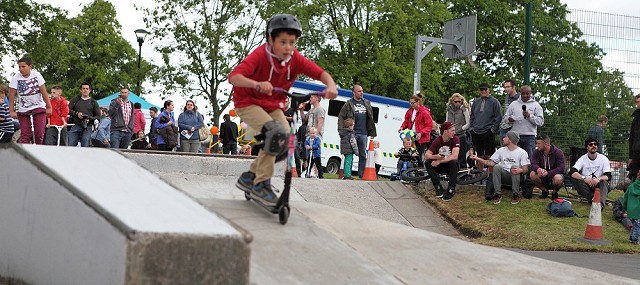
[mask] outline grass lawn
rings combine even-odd
[[[575,240],[579,237],[584,237],[586,226],[588,222],[591,204],[572,200],[574,210],[580,217],[562,218],[553,217],[546,212],[546,206],[551,199],[541,199],[534,195],[534,199],[523,199],[516,206],[510,203],[512,193],[508,190],[503,190],[503,202],[495,206],[492,201],[488,202],[484,200],[484,186],[473,186],[459,187],[452,201],[446,202],[436,198],[431,183],[427,183],[429,190],[425,199],[431,204],[452,224],[472,241],[481,244],[497,247],[506,247],[526,250],[549,251],[589,251],[623,253],[640,253],[640,246],[629,244],[629,232],[613,218],[611,206],[607,206],[602,213],[603,234],[605,239],[611,241],[611,245],[599,246],[582,243]],[[610,200],[615,200],[624,193],[619,190],[614,190],[608,196]],[[424,183],[420,183],[420,187],[415,187],[417,194],[425,195]],[[566,196],[564,188],[560,191],[560,197]],[[570,196],[575,196],[575,192],[569,191]]]

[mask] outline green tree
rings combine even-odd
[[[162,55],[164,64],[159,68],[156,82],[163,86],[163,91],[167,93],[177,93],[189,98],[200,97],[206,98],[212,109],[213,124],[218,126],[221,113],[231,102],[230,91],[221,87],[232,69],[254,48],[258,45],[263,36],[262,30],[257,27],[264,21],[255,15],[257,10],[250,1],[224,0],[209,1],[197,0],[157,0],[157,7],[144,9],[146,24],[150,26],[158,44],[156,48]]]
[[[141,74],[137,68],[137,54],[129,42],[122,37],[120,31],[121,26],[116,19],[116,12],[112,3],[102,0],[97,0],[84,6],[80,14],[76,17],[68,19],[65,12],[54,13],[42,21],[41,29],[32,31],[24,37],[23,51],[31,57],[34,62],[34,67],[41,72],[49,85],[60,84],[65,91],[65,97],[70,98],[79,94],[78,90],[81,82],[89,82],[93,89],[92,97],[99,99],[112,94],[122,87],[135,86],[138,76],[147,72],[153,67],[146,62],[141,63]]]

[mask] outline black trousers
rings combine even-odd
[[[438,188],[442,188],[440,182],[439,173],[448,173],[449,179],[449,189],[455,189],[457,182],[457,176],[459,168],[457,160],[446,162],[448,163],[442,163],[435,167],[431,166],[432,160],[428,159],[425,162],[425,167],[428,173],[434,187]]]

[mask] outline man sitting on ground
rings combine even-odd
[[[444,122],[441,126],[442,135],[435,139],[431,144],[425,155],[426,160],[424,164],[436,191],[436,197],[442,197],[445,202],[451,200],[455,192],[458,167],[458,162],[457,162],[460,146],[460,140],[455,134],[455,130],[454,125],[450,122]],[[441,185],[439,177],[437,173],[449,173],[449,178],[448,189],[445,194]]]
[[[537,150],[535,150],[532,156],[530,177],[535,186],[542,190],[541,198],[547,198],[549,194],[549,189],[553,189],[552,199],[557,199],[559,190],[562,186],[564,182],[565,162],[565,158],[563,152],[558,148],[550,143],[550,138],[546,135],[542,136],[537,136],[535,144]]]
[[[520,188],[520,184],[523,174],[528,173],[529,160],[527,152],[523,149],[517,146],[519,139],[519,134],[510,130],[503,139],[503,147],[499,148],[487,161],[475,155],[472,156],[473,159],[482,164],[493,167],[492,179],[493,181],[493,189],[487,188],[485,194],[485,199],[490,201],[493,197],[494,204],[498,204],[502,201],[501,188],[502,184],[511,185],[513,194],[511,203],[515,205],[519,203],[521,195]]]
[[[598,148],[598,143],[596,139],[590,137],[585,140],[585,148],[587,149],[587,153],[579,158],[571,169],[570,172],[570,176],[574,186],[578,193],[585,198],[591,203],[596,188],[600,188],[601,202],[601,207],[604,208],[609,189],[609,184],[608,182],[611,178],[611,172],[609,160],[606,156],[597,152]]]

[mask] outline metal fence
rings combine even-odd
[[[583,33],[582,39],[589,44],[595,43],[605,53],[601,60],[603,67],[597,76],[605,76],[609,73],[623,72],[624,81],[612,79],[607,83],[607,79],[600,79],[599,84],[618,84],[624,85],[617,94],[613,94],[609,85],[609,93],[598,96],[581,96],[582,94],[598,92],[606,88],[595,86],[580,86],[571,82],[566,82],[561,95],[556,95],[555,108],[545,113],[545,124],[537,133],[548,134],[554,143],[564,150],[569,165],[570,157],[577,155],[576,151],[584,149],[583,144],[588,128],[597,123],[599,115],[606,115],[610,121],[605,128],[604,151],[611,161],[613,180],[612,187],[624,188],[627,171],[629,129],[632,121],[631,114],[635,108],[633,94],[640,93],[640,17],[636,17],[579,10],[569,10],[568,20],[576,24]],[[570,72],[576,65],[571,64],[570,60],[577,60],[575,55],[567,54],[568,59],[561,56],[557,60],[564,60],[564,64],[558,64],[554,66],[536,66],[536,62],[532,62],[532,74],[537,70],[559,69],[560,72]],[[548,47],[543,43],[538,43],[533,52],[544,56]],[[545,86],[532,86],[544,94]],[[544,102],[540,102],[544,109]]]

